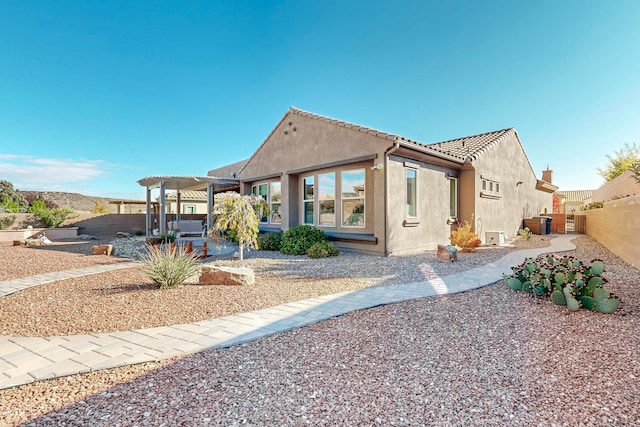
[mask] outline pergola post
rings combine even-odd
[[[215,202],[214,197],[214,184],[210,183],[207,187],[207,231],[213,229],[213,206]]]
[[[146,190],[146,216],[145,221],[146,233],[146,237],[150,237],[151,235],[151,215],[152,217],[151,208],[151,190],[147,185]]]
[[[165,182],[161,180],[160,185],[160,199],[159,203],[160,219],[159,230],[160,234],[166,234],[166,225],[167,227],[166,220],[166,199]]]
[[[176,221],[178,221],[180,220],[181,210],[181,194],[180,190],[176,190]]]

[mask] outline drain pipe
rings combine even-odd
[[[393,146],[389,147],[385,152],[384,161],[385,162],[384,167],[384,202],[385,209],[384,223],[385,235],[384,252],[385,256],[389,256],[388,245],[389,235],[388,222],[388,218],[389,214],[388,207],[389,181],[388,170],[389,156],[400,148],[400,142],[396,139]]]

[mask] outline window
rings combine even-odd
[[[499,182],[495,180],[489,179],[481,175],[482,181],[482,190],[480,196],[485,198],[500,199],[500,186]]]
[[[313,225],[314,223],[314,177],[310,176],[303,179],[303,223]]]
[[[344,171],[341,173],[342,217],[342,225],[346,227],[365,227],[365,169],[356,169],[358,170]]]
[[[281,224],[281,216],[280,212],[281,202],[281,182],[271,182],[270,185],[270,222],[274,224]]]
[[[252,186],[252,195],[261,197],[268,202],[268,183],[263,183],[265,184],[261,184]],[[260,219],[260,222],[265,223],[268,221],[268,218],[265,216]]]
[[[319,207],[319,218],[318,222],[319,226],[326,226],[335,227],[335,173],[327,173],[325,174],[320,174],[318,177],[319,193],[318,191]]]
[[[195,205],[184,205],[183,213],[186,214],[195,214]]]
[[[406,213],[407,217],[415,218],[417,215],[416,201],[417,190],[416,192],[417,176],[417,171],[413,169],[406,169],[406,184],[407,190],[406,201],[407,211]]]
[[[450,190],[450,212],[449,214],[450,218],[457,218],[457,198],[458,194],[457,185],[458,182],[456,178],[449,178]]]

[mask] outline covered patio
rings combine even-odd
[[[152,190],[159,189],[159,193],[157,205],[158,213],[159,217],[157,227],[161,235],[167,232],[166,196],[167,190],[175,190],[177,194],[177,205],[176,220],[180,221],[181,205],[180,193],[184,191],[206,191],[207,195],[207,212],[206,223],[207,229],[213,228],[213,216],[214,194],[227,191],[239,191],[240,183],[238,179],[234,178],[207,176],[148,176],[137,181],[141,186],[146,187],[146,237],[151,236],[153,228],[152,219],[154,212],[152,197]]]

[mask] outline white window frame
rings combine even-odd
[[[342,170],[340,174],[341,216],[341,227],[346,228],[366,228],[366,170],[363,168],[357,168],[359,169]],[[345,224],[345,202],[355,201],[353,200],[362,200],[362,206],[363,210],[362,215],[362,225],[349,225]],[[345,196],[344,187],[344,178],[345,174],[352,174],[359,173],[361,172],[363,176],[363,182],[362,195],[352,196]]]
[[[270,207],[269,223],[274,224],[282,224],[281,215],[282,187],[280,181],[274,181],[269,183],[269,189],[268,187],[269,197],[269,209]],[[274,192],[274,186],[278,187],[278,192]],[[274,207],[276,204],[278,206],[277,213]],[[277,196],[277,200],[273,199]],[[277,215],[277,220],[275,216],[275,215]]]
[[[315,188],[316,182],[315,175],[310,175],[308,176],[302,177],[302,220],[302,224],[309,225],[315,225]],[[312,220],[311,222],[307,222],[306,213],[306,208],[309,203],[312,210],[311,214]],[[311,180],[312,191],[311,198],[307,198],[307,193],[306,189],[307,185],[307,180]]]
[[[459,189],[458,184],[458,178],[452,177],[451,176],[449,184],[449,210],[450,218],[458,218],[458,193]],[[451,193],[453,189],[453,194]],[[453,201],[453,206],[451,205]]]
[[[336,210],[336,172],[328,172],[324,173],[318,174],[318,210],[318,227],[335,227],[337,215]],[[333,202],[333,221],[331,222],[323,223],[322,218],[322,206],[323,202]],[[331,180],[333,181],[333,189],[332,193],[323,194],[323,183],[322,176],[331,176]]]
[[[418,170],[413,168],[406,168],[405,171],[406,193],[406,213],[405,211],[406,218],[417,218],[418,214],[417,191],[417,182]],[[414,174],[413,178],[414,182],[413,184],[413,188],[410,188],[410,179],[409,175],[411,172]],[[413,207],[413,214],[411,211],[411,207]],[[409,203],[411,198],[413,203]]]

